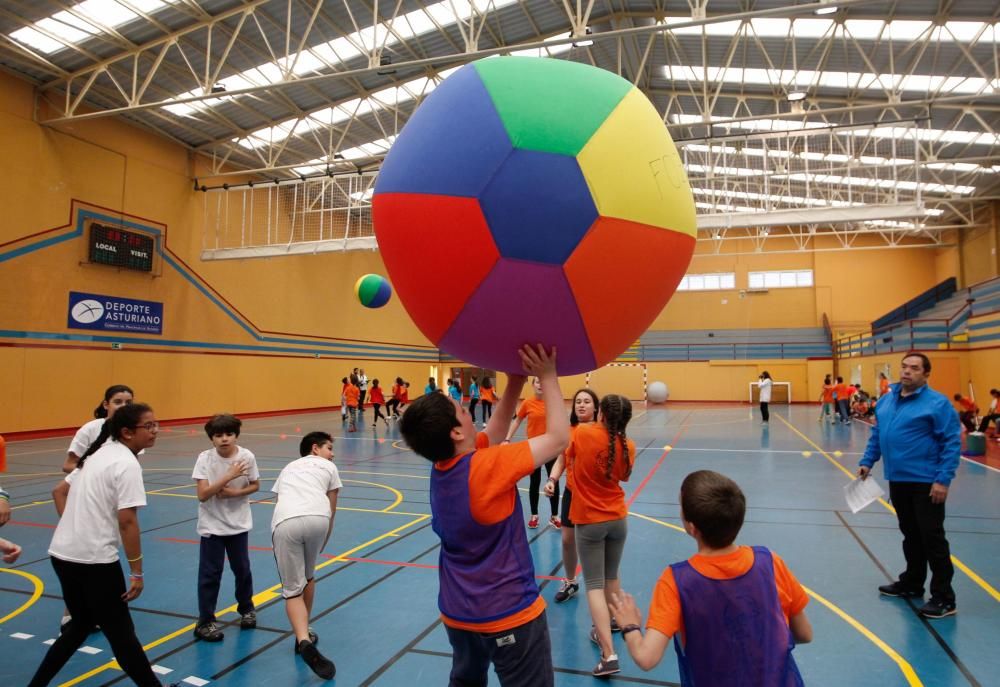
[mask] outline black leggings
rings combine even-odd
[[[399,408],[400,400],[396,398],[392,398],[387,401],[386,406],[386,410],[387,414],[391,414],[396,417],[400,417]]]
[[[49,683],[86,640],[91,629],[97,624],[108,640],[116,660],[131,680],[140,687],[160,687],[160,683],[153,671],[135,631],[127,603],[120,597],[127,591],[120,562],[101,564],[87,564],[64,561],[52,556],[51,561],[60,582],[66,606],[72,618],[49,649],[28,687],[43,687]]]
[[[761,402],[760,407],[762,418],[762,420],[766,422],[769,421],[769,410],[768,406],[769,406],[768,402]]]
[[[493,405],[492,401],[481,400],[483,422],[486,422],[492,415],[492,409]]]
[[[377,403],[373,403],[372,406],[374,410],[374,418],[373,425],[376,424],[378,419],[386,419],[386,417],[382,415],[381,410],[381,404]],[[387,409],[388,412],[388,406]]]
[[[534,470],[531,474],[529,484],[529,504],[532,515],[537,515],[540,495],[541,475],[541,467]],[[554,495],[549,498],[552,516],[559,516],[559,485],[556,481]],[[545,463],[546,473],[550,475],[555,464],[556,460],[554,459]]]
[[[476,418],[475,411],[476,407],[479,402],[479,398],[471,398],[469,404],[469,411],[473,421],[474,423]]]

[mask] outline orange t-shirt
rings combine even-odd
[[[403,389],[402,385],[394,384],[392,388],[392,397],[396,399],[400,399],[402,390]]]
[[[347,406],[350,407],[355,408],[359,406],[360,391],[359,387],[349,383],[345,388],[343,392]]]
[[[886,379],[880,379],[880,395],[884,395],[889,393],[890,382]]]
[[[647,622],[647,629],[655,629],[669,637],[680,631],[682,645],[684,641],[684,627],[680,599],[672,569],[667,567],[655,585]],[[711,579],[731,579],[745,574],[753,566],[754,552],[749,546],[740,546],[736,552],[719,556],[708,556],[697,554],[688,560],[696,571]],[[779,600],[786,620],[804,610],[809,600],[803,588],[778,555],[772,552],[775,580]]]
[[[622,519],[627,516],[624,493],[618,482],[627,481],[636,453],[634,442],[630,438],[626,442],[627,455],[623,456],[621,442],[616,442],[616,452],[610,480],[606,477],[609,443],[609,434],[604,424],[578,425],[565,454],[567,462],[573,472],[573,494],[570,516],[574,524],[590,524]]]
[[[408,403],[408,387],[404,386],[400,390],[400,394],[399,398],[402,403]]]
[[[846,389],[847,398],[849,399],[853,397],[857,392],[857,388],[853,385],[848,385]]]
[[[822,403],[831,403],[834,401],[833,394],[835,387],[831,384],[824,384],[823,387]]]
[[[967,397],[962,396],[958,402],[964,411],[968,412],[977,410],[977,406],[972,400]]]
[[[835,400],[844,400],[849,398],[847,392],[848,386],[842,383],[839,383],[834,386],[834,392],[836,393],[837,399]]]
[[[490,447],[488,435],[481,431],[476,438],[476,447],[469,470],[470,511],[475,521],[482,525],[497,524],[514,513],[516,499],[520,498],[517,491],[517,482],[534,471],[534,463],[529,444],[525,441]],[[527,623],[539,616],[547,606],[540,595],[531,605],[506,618],[480,623],[459,622],[442,615],[442,621],[450,627],[481,633],[501,632]],[[462,456],[457,456],[452,459],[434,464],[434,469],[445,471],[451,469]]]
[[[480,397],[481,401],[491,402],[491,403],[496,401],[495,389],[492,387],[481,387],[480,392]]]
[[[574,489],[573,472],[571,463],[564,453],[564,471],[566,478],[566,488],[572,492]],[[577,431],[581,427],[591,426],[595,424],[595,422],[588,422],[579,424],[570,428],[570,443],[572,443]]]
[[[527,424],[526,435],[528,439],[545,434],[546,428],[546,408],[543,399],[532,398],[523,401],[517,411],[516,416],[521,419],[527,419]]]

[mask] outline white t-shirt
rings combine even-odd
[[[85,423],[75,434],[67,451],[72,453],[79,457],[82,456],[97,438],[107,418],[98,418]]]
[[[278,495],[271,526],[272,530],[283,521],[291,518],[309,515],[332,516],[328,492],[340,489],[342,485],[337,468],[332,461],[316,456],[305,456],[290,463],[282,470],[271,490]]]
[[[759,400],[763,403],[768,403],[771,401],[772,381],[771,379],[764,379],[759,381]]]
[[[359,390],[366,390],[368,385],[368,377],[365,375],[359,375]]]
[[[216,535],[227,536],[248,532],[252,527],[252,516],[249,495],[237,498],[221,498],[215,496],[199,504],[197,531],[200,536]],[[245,488],[250,482],[259,480],[259,473],[254,454],[243,447],[237,447],[237,450],[231,458],[223,458],[215,448],[204,451],[198,457],[192,476],[196,480],[203,479],[213,484],[223,478],[234,461],[244,460],[249,470],[246,476],[241,475],[231,481],[226,485],[235,488]]]
[[[118,511],[126,508],[146,506],[146,498],[141,468],[136,457],[129,448],[113,440],[109,440],[96,452],[87,459],[83,468],[74,471],[65,510],[56,528],[48,553],[62,560],[81,563],[111,563],[119,560],[118,550],[120,543]]]

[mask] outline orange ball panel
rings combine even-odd
[[[573,292],[596,360],[602,365],[612,361],[638,339],[657,317],[676,288],[688,266],[696,243],[693,236],[616,218],[600,217],[564,265],[564,270]]]

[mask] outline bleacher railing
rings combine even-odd
[[[948,318],[918,318],[839,338],[834,343],[834,355],[839,358],[866,356],[928,349],[939,350],[968,349],[970,344],[985,343],[985,337],[996,335],[983,333],[977,336],[977,330],[988,329],[995,317],[988,317],[995,313],[1000,314],[1000,277],[964,289],[967,296],[964,304]],[[970,326],[970,319],[976,319],[976,323]]]
[[[932,307],[941,301],[948,299],[957,292],[957,280],[952,277],[943,281],[872,322],[871,326],[873,330],[879,330],[894,324],[900,323],[916,317],[919,313]]]
[[[643,362],[762,359],[829,359],[832,352],[821,342],[788,341],[771,343],[751,342],[641,344],[634,348],[636,359]]]

